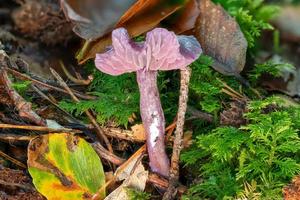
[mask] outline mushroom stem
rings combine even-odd
[[[168,177],[169,173],[170,163],[165,150],[165,120],[164,115],[161,104],[160,99],[159,93],[157,85],[157,71],[147,70],[146,68],[137,71],[137,80],[140,92],[140,108],[141,116],[146,133],[147,137],[147,147],[150,163],[151,170],[163,176]]]

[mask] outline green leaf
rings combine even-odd
[[[80,137],[65,133],[61,134],[55,133],[37,137],[32,140],[31,141],[28,147],[28,162],[29,172],[33,178],[33,182],[37,190],[49,200],[54,199],[77,200],[91,198],[105,183],[105,176],[101,162],[98,156],[91,146],[84,140]],[[99,196],[105,197],[104,189]]]

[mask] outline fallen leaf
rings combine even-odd
[[[148,9],[159,2],[161,0],[139,0],[132,6],[131,6],[121,18],[118,23],[118,26],[120,26],[130,19],[134,16],[140,15],[139,14],[147,9]]]
[[[81,37],[87,40],[94,40],[104,35],[112,30],[119,20],[122,15],[131,7],[136,0],[122,0],[121,2],[118,0],[112,0],[108,1],[102,0],[87,0],[83,1],[79,0],[61,0],[61,7],[62,7],[66,17],[74,23],[73,31]]]
[[[196,21],[195,31],[195,35],[199,41],[205,54],[211,56],[214,60],[213,68],[223,74],[228,75],[236,75],[243,70],[245,63],[246,58],[247,42],[238,24],[220,5],[216,5],[209,0],[200,0],[200,14]]]
[[[143,191],[145,188],[148,177],[149,172],[145,170],[142,164],[140,163],[139,163],[136,168],[134,172],[126,178],[122,184],[115,190],[106,197],[105,200],[121,200],[119,199],[126,200],[131,200],[131,199],[128,193],[127,188],[131,188],[139,191]],[[133,166],[135,165],[136,161],[134,162],[132,162]]]
[[[140,158],[146,151],[146,145],[143,145],[140,149],[135,152],[127,161],[117,168],[117,169],[114,174],[115,174],[115,180],[121,181],[127,179],[130,175],[134,169],[134,168],[136,164],[140,159]]]
[[[93,149],[86,141],[77,136],[75,136],[66,133],[60,134],[55,133],[41,136],[39,136],[31,140],[28,147],[28,162],[29,172],[33,179],[33,182],[37,190],[49,200],[60,199],[71,200],[90,198],[105,184],[105,176],[101,162],[95,151]],[[103,198],[105,197],[105,192],[103,192],[99,195]]]
[[[150,4],[151,8],[146,7],[142,7],[145,11],[140,10],[138,15],[131,16],[124,24],[119,24],[119,26],[126,28],[131,37],[134,37],[144,33],[150,30],[156,26],[164,19],[176,11],[184,5],[181,3],[175,3],[170,0],[166,1],[167,0],[157,0],[155,5]],[[81,65],[89,59],[94,58],[96,54],[104,51],[111,43],[111,35],[107,33],[107,35],[95,41],[86,43],[77,56],[77,59]]]
[[[171,28],[175,33],[180,34],[186,31],[193,29],[195,26],[196,21],[200,13],[199,4],[200,3],[196,0],[190,0],[185,5],[179,12],[181,12],[181,13],[174,24]]]
[[[131,127],[133,134],[133,138],[136,138],[138,140],[145,141],[146,139],[146,134],[143,124],[137,124]]]
[[[281,7],[280,12],[280,14],[273,21],[274,26],[278,28],[282,37],[287,40],[295,42],[299,42],[300,40],[300,23],[299,25],[300,17],[300,5],[296,6],[295,5],[291,6],[285,6]]]

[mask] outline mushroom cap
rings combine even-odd
[[[126,29],[122,28],[117,28],[112,33],[112,47],[104,53],[96,54],[95,63],[96,67],[103,72],[112,75],[118,75],[143,69],[148,70],[171,70],[184,68],[198,58],[202,52],[201,46],[195,37],[191,36],[183,36],[185,35],[176,36],[175,33],[163,28],[156,28],[146,34],[146,42],[135,42],[131,40]]]

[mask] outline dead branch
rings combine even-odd
[[[121,158],[106,150],[99,142],[96,142],[91,144],[98,155],[102,158],[116,165],[120,165],[124,163],[125,161],[125,159]]]
[[[21,162],[17,160],[14,158],[13,158],[10,156],[6,154],[0,150],[0,156],[8,160],[18,166],[25,169],[27,168],[26,165],[25,165]]]
[[[62,132],[73,133],[81,133],[81,131],[79,130],[64,128],[58,129],[50,128],[43,126],[38,126],[22,125],[5,124],[0,124],[0,130],[1,128],[18,129],[29,130],[34,131],[38,131],[53,132],[58,133]]]
[[[152,184],[158,187],[159,188],[167,189],[169,185],[169,184],[168,180],[154,173],[149,172],[148,178],[147,182]],[[181,194],[185,193],[187,190],[186,186],[180,185],[178,187],[178,193]]]

